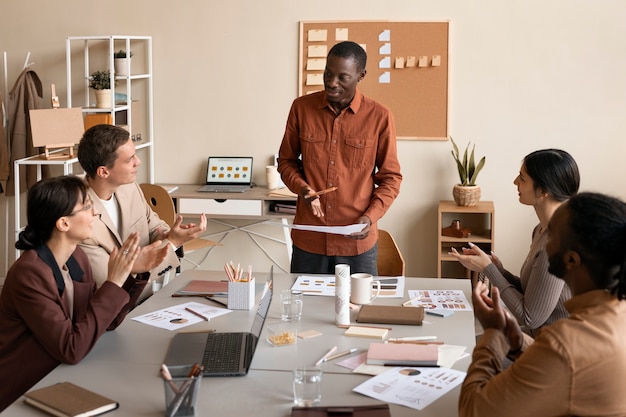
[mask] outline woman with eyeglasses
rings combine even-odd
[[[0,412],[17,399],[61,363],[76,364],[86,356],[103,333],[119,325],[147,283],[128,278],[132,266],[140,251],[137,235],[132,234],[119,250],[114,249],[109,259],[107,281],[98,289],[92,277],[92,271],[86,256],[77,246],[79,242],[91,236],[94,217],[98,214],[94,210],[83,181],[76,176],[61,176],[40,181],[29,190],[27,200],[27,225],[20,235],[15,247],[23,251],[8,271],[0,297],[0,379],[3,383],[0,392]]]

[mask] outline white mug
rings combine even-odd
[[[272,165],[268,165],[267,167],[266,165],[266,176],[268,189],[272,190],[275,189],[279,188],[279,185],[280,175],[277,170],[277,167]]]
[[[374,280],[372,274],[362,273],[356,273],[351,275],[351,292],[350,301],[355,304],[370,304],[379,295],[381,287],[380,281]],[[374,284],[376,287],[376,292],[372,297],[373,288]]]

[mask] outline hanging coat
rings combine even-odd
[[[10,152],[10,166],[12,167],[15,160],[39,154],[39,149],[32,146],[32,137],[30,123],[29,110],[42,108],[43,93],[42,84],[38,76],[33,70],[26,68],[18,78],[9,94],[9,129],[8,136]],[[20,166],[20,191],[24,192],[37,181],[36,172],[36,165]],[[15,194],[12,168],[10,171],[6,194],[11,197]]]
[[[8,144],[6,138],[5,128],[4,123],[4,104],[1,92],[0,93],[0,193],[4,193],[4,189],[1,183],[8,179],[10,170],[9,159],[9,151]]]

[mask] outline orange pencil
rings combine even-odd
[[[305,199],[309,199],[317,197],[324,194],[332,192],[337,190],[337,188],[338,187],[334,186],[314,193],[306,196]]]

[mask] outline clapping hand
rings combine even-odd
[[[467,269],[472,271],[483,272],[484,270],[492,261],[491,257],[474,244],[469,241],[469,248],[463,248],[463,254],[459,253],[453,246],[448,254],[455,258]]]
[[[120,287],[123,285],[131,271],[134,264],[139,255],[141,249],[139,246],[139,237],[137,233],[133,231],[127,239],[119,249],[117,247],[113,249],[110,255],[108,263],[107,281],[112,282]]]

